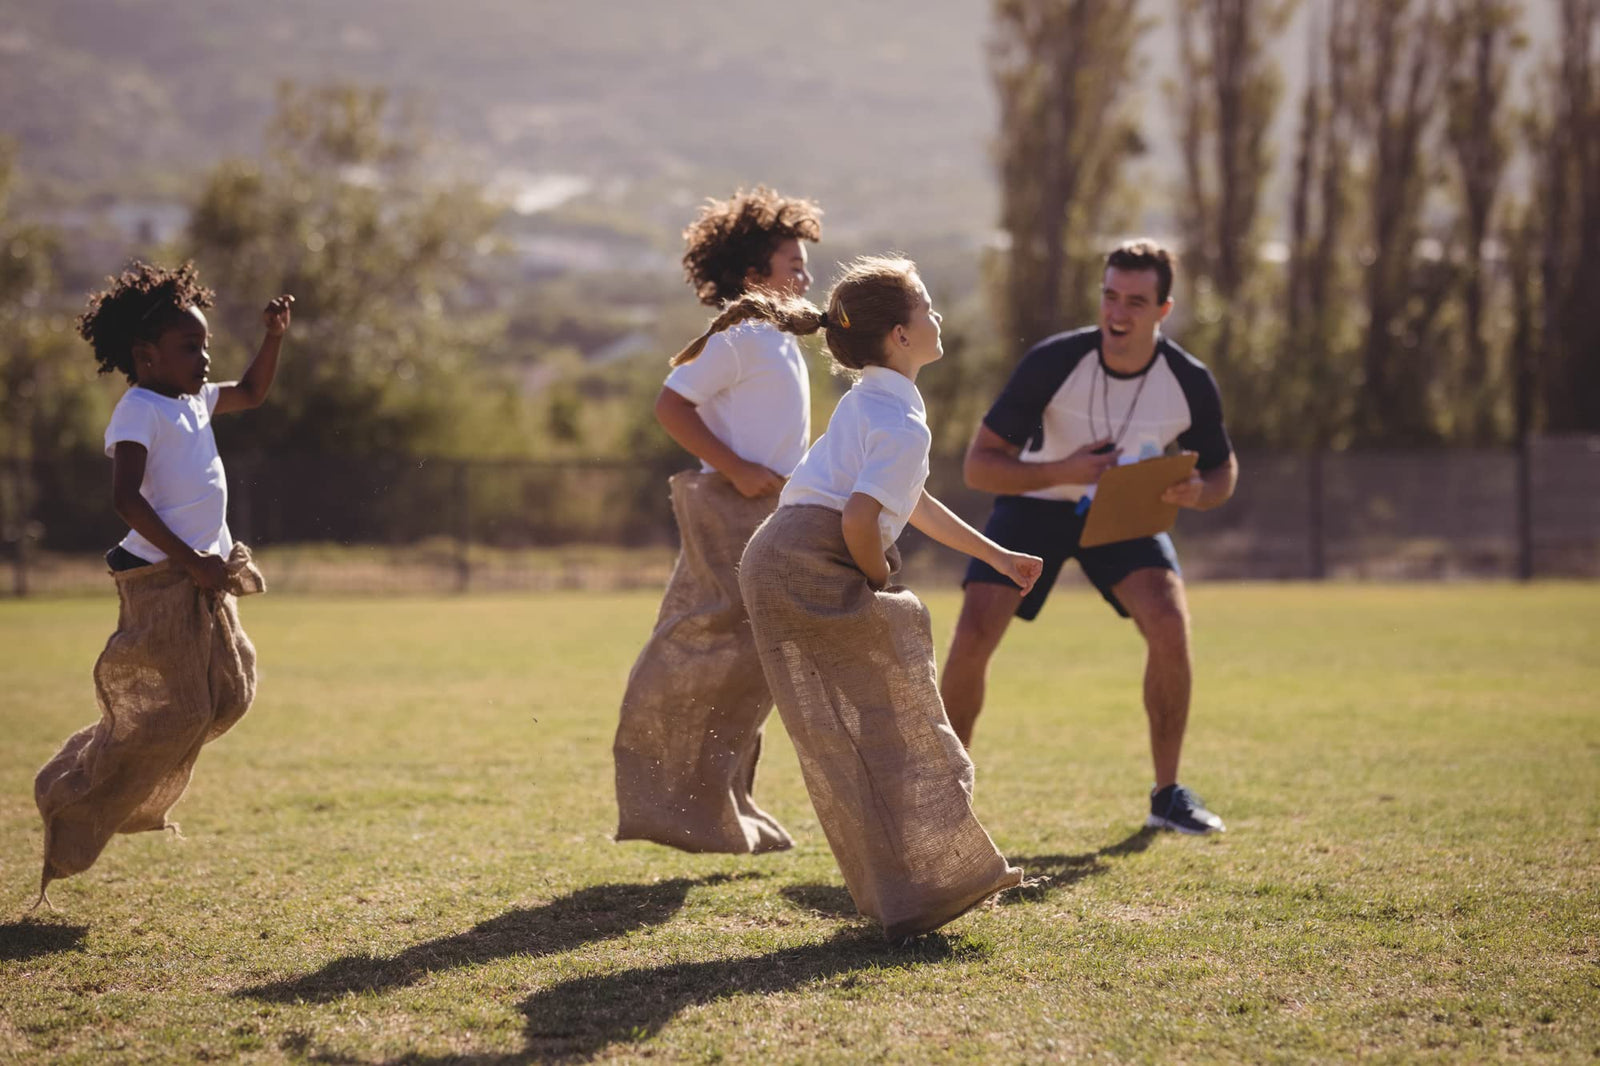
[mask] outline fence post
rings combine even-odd
[[[1523,581],[1531,580],[1534,575],[1532,498],[1532,449],[1531,434],[1524,433],[1520,436],[1517,447],[1516,482],[1517,532],[1518,550],[1518,578]]]
[[[456,545],[457,593],[465,593],[469,590],[471,577],[470,549],[471,537],[471,523],[469,481],[470,461],[463,459],[455,463],[454,472],[455,503],[457,512],[456,535]]]
[[[1315,446],[1309,455],[1307,484],[1308,498],[1308,539],[1310,579],[1320,581],[1326,578],[1326,563],[1324,491],[1324,450],[1319,446]]]
[[[33,518],[35,474],[34,460],[19,458],[13,459],[13,500],[16,510],[10,532],[14,534],[13,579],[13,592],[16,597],[25,599],[30,593],[31,544],[38,536],[38,527]]]

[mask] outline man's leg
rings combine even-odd
[[[1156,568],[1134,570],[1114,587],[1113,592],[1136,623],[1148,646],[1143,690],[1157,790],[1176,783],[1192,688],[1189,648],[1189,617],[1181,578],[1171,570]]]
[[[1147,645],[1144,693],[1156,787],[1152,795],[1152,813],[1148,824],[1199,834],[1223,830],[1222,820],[1206,810],[1200,800],[1178,785],[1178,773],[1190,702],[1192,676],[1189,646],[1189,617],[1182,579],[1175,571],[1148,566],[1131,572],[1113,587],[1113,593],[1139,627]]]
[[[966,585],[963,603],[950,649],[941,673],[940,691],[951,726],[963,743],[970,749],[975,722],[983,706],[989,662],[1021,600],[1021,591],[1014,586],[971,581]]]

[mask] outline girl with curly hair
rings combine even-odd
[[[34,793],[46,826],[41,896],[51,880],[88,869],[113,834],[167,828],[166,813],[182,795],[201,745],[225,732],[249,708],[255,685],[255,651],[239,625],[235,597],[265,589],[247,547],[232,540],[226,521],[227,483],[211,425],[213,417],[258,407],[270,390],[295,298],[282,294],[263,310],[264,337],[254,359],[238,382],[210,383],[209,328],[204,312],[214,295],[200,283],[192,263],[170,270],[137,261],[105,290],[92,295],[77,325],[104,373],[121,372],[131,385],[114,408],[104,439],[112,464],[112,503],[131,531],[106,557],[121,599],[118,627],[95,665],[94,679],[102,720],[74,735],[36,777]]]
[[[772,705],[739,596],[735,567],[750,535],[776,506],[777,496],[810,440],[808,370],[796,339],[763,320],[752,319],[676,357],[655,405],[656,416],[669,435],[702,463],[670,479],[671,498],[682,546],[652,633],[630,672],[614,744],[619,840],[643,839],[695,852],[751,853],[787,849],[793,841],[776,819],[755,804],[752,793],[764,722]],[[707,203],[685,231],[684,273],[703,304],[719,308],[750,293],[797,299],[810,287],[806,244],[821,239],[820,209],[814,203],[761,187]]]
[[[738,569],[741,591],[765,675],[797,754],[811,800],[856,906],[897,940],[934,930],[997,892],[1020,883],[1021,872],[1006,862],[972,812],[973,764],[950,726],[937,688],[928,612],[911,590],[890,584],[900,560],[894,543],[907,524],[948,547],[982,559],[1026,592],[1042,572],[1041,558],[1007,550],[967,524],[926,491],[931,435],[916,380],[920,370],[943,357],[939,316],[912,261],[897,257],[871,257],[852,263],[830,294],[825,311],[799,298],[751,294],[733,303],[713,322],[709,334],[755,317],[798,335],[822,331],[833,360],[857,379],[782,491],[776,512],[753,534]]]

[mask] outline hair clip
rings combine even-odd
[[[847,330],[851,327],[850,319],[841,301],[839,305],[839,312],[836,320],[840,327]]]

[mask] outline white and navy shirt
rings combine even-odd
[[[929,456],[932,440],[921,395],[911,380],[887,367],[869,366],[838,404],[823,435],[810,447],[780,495],[780,505],[816,504],[841,511],[853,492],[868,495],[882,504],[878,525],[885,550],[897,540],[922,494],[929,471]]]
[[[693,404],[709,430],[742,459],[762,465],[786,477],[800,461],[810,440],[809,377],[803,355],[795,337],[764,321],[750,321],[711,336],[698,358],[672,369],[664,385]],[[706,462],[702,468],[708,472],[713,468]]]
[[[106,455],[113,456],[118,442],[140,443],[148,453],[140,491],[167,527],[193,550],[226,556],[234,545],[226,523],[227,481],[210,422],[222,386],[207,382],[198,394],[169,397],[138,386],[130,387],[114,408],[104,439]],[[120,546],[135,556],[153,563],[164,559],[166,554],[138,533],[131,530]]]
[[[1065,458],[1083,446],[1110,437],[1127,457],[1165,451],[1172,445],[1198,453],[1197,470],[1204,471],[1226,464],[1233,451],[1224,426],[1219,390],[1208,368],[1164,336],[1159,336],[1152,361],[1141,371],[1123,375],[1106,367],[1100,352],[1100,329],[1092,327],[1049,337],[1028,350],[983,421],[998,436],[1022,449],[1019,458],[1027,462],[1050,462]],[[1046,499],[1077,500],[1090,486],[1068,484],[1031,491],[1025,495]]]

